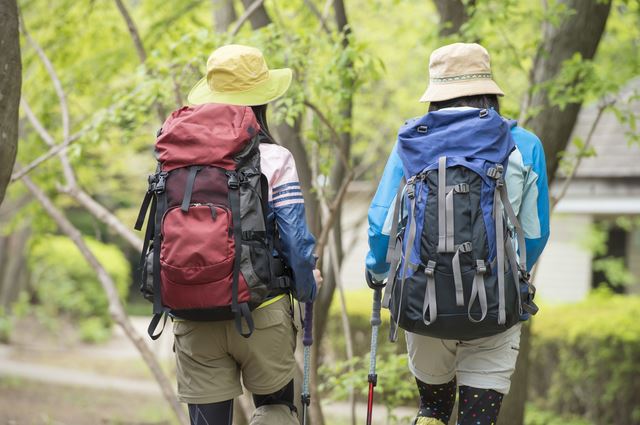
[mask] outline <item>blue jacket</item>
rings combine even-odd
[[[517,148],[510,155],[505,179],[510,200],[523,228],[527,252],[527,268],[531,269],[539,257],[549,237],[549,200],[545,158],[542,143],[533,133],[516,126],[510,131]],[[389,264],[385,261],[391,226],[391,216],[389,212],[393,207],[397,190],[403,175],[402,163],[398,154],[396,145],[391,152],[375,195],[370,206],[368,215],[369,227],[368,231],[369,249],[366,259],[366,267],[376,280],[382,280],[388,275]]]

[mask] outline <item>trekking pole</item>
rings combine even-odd
[[[373,303],[371,321],[372,330],[371,337],[370,364],[368,378],[369,388],[367,410],[367,417],[366,424],[371,425],[372,421],[372,414],[374,389],[377,384],[376,361],[377,347],[378,333],[381,322],[381,302],[383,285],[373,283],[370,273],[366,272],[366,277],[368,285],[374,290],[373,299]]]
[[[301,425],[307,425],[307,413],[310,403],[310,392],[309,388],[310,370],[310,349],[313,342],[313,337],[312,333],[313,327],[313,303],[309,302],[305,304],[304,329],[303,340],[304,352],[303,381],[301,398],[302,406],[302,418]]]

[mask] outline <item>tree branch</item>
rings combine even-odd
[[[26,114],[29,121],[36,130],[44,142],[50,147],[56,146],[54,139],[51,135],[45,128],[33,112],[24,96],[21,100],[21,104]],[[72,186],[77,184],[76,177],[67,155],[65,149],[60,149],[57,153],[63,168],[63,172],[67,186]],[[65,140],[69,140],[68,136]],[[65,145],[64,140],[62,145]]]
[[[235,24],[231,32],[232,37],[233,36],[237,35],[243,25],[263,4],[265,0],[255,0],[251,5],[246,8],[244,13],[243,13]]]
[[[78,202],[82,206],[92,215],[97,219],[102,222],[121,237],[135,249],[141,252],[143,245],[143,241],[137,235],[137,234],[128,227],[111,212],[82,189],[76,185],[75,186],[59,188],[60,192],[68,195]]]
[[[24,97],[20,99],[20,105],[27,117],[29,121],[41,138],[49,147],[53,147],[57,144],[54,139],[37,118],[34,113],[27,101],[26,101]]]
[[[137,53],[139,60],[143,65],[147,59],[147,55],[137,28],[132,18],[124,4],[121,0],[114,0],[118,9],[126,24]]]
[[[66,155],[66,148],[70,142],[57,145],[53,142],[50,146],[54,146],[61,161],[65,175],[66,181],[66,186],[57,188],[61,192],[67,194],[73,198],[84,207],[99,220],[106,224],[137,250],[142,249],[142,240],[136,236],[134,232],[128,228],[114,215],[90,196],[82,189],[78,185],[74,175],[73,169]],[[42,130],[41,138],[53,141],[52,137],[42,125],[35,115],[31,114],[29,118],[33,126]],[[16,173],[25,176],[30,170],[25,171],[21,169]],[[28,107],[24,110],[30,109],[27,102],[23,98],[22,102]]]
[[[89,248],[78,229],[67,219],[61,211],[56,208],[48,197],[26,174],[22,179],[26,187],[36,198],[50,217],[54,220],[62,232],[71,239],[87,262],[94,270],[107,297],[110,315],[123,330],[125,334],[134,345],[149,368],[157,382],[165,399],[169,404],[179,422],[186,425],[188,421],[181,406],[173,392],[172,385],[164,373],[156,357],[134,328],[126,314],[121,302],[114,282],[106,270]]]
[[[351,169],[349,162],[341,146],[342,145],[340,136],[329,120],[327,118],[319,109],[316,105],[307,100],[306,99],[303,103],[313,111],[323,124],[327,127],[331,134],[331,139],[330,139],[338,151],[338,155],[345,169],[347,170]]]
[[[146,65],[147,55],[140,34],[132,18],[122,0],[114,0],[118,9],[126,24],[130,35],[138,56],[139,60],[142,65]],[[166,114],[162,105],[155,99],[153,103],[160,122],[165,122]],[[155,77],[154,73],[145,67],[146,74],[151,78]]]
[[[579,167],[584,156],[579,154],[576,159],[576,161],[571,170],[571,172],[564,181],[560,191],[557,196],[552,197],[551,210],[552,215],[558,204],[565,196],[570,185],[576,176]],[[590,147],[594,133],[603,114],[606,109],[614,105],[616,101],[606,102],[600,105],[599,105],[596,117],[591,126],[582,150],[585,151]]]
[[[63,139],[68,139],[70,132],[70,122],[68,105],[65,93],[60,80],[50,60],[41,47],[31,36],[29,32],[28,32],[21,13],[19,13],[20,28],[28,43],[36,52],[51,79],[60,102],[63,131]]]
[[[66,142],[54,146],[46,153],[42,155],[33,161],[28,165],[19,171],[13,173],[11,177],[11,182],[18,180],[36,168],[41,164],[51,158],[57,155],[62,151],[67,149],[69,145],[77,140],[83,136],[87,132],[83,130],[75,134],[68,138]]]
[[[351,169],[347,174],[340,187],[337,193],[333,199],[329,208],[329,213],[322,227],[321,233],[316,243],[316,255],[321,258],[329,235],[338,217],[340,209],[349,185],[353,180],[355,174]]]
[[[327,25],[325,17],[324,17],[318,9],[313,2],[313,0],[304,0],[304,2],[314,15],[316,16],[320,23],[322,29],[329,35],[331,34],[331,31]]]

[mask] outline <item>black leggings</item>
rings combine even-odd
[[[495,425],[504,395],[493,390],[482,389],[466,386],[459,386],[458,425]],[[456,392],[456,382],[455,377],[452,381],[441,385],[430,385],[416,379],[420,395],[420,409],[417,416],[436,418],[447,425],[454,407]]]
[[[233,418],[233,400],[227,400],[218,403],[200,404],[189,404],[188,407],[191,425],[211,425],[215,424],[226,425],[231,425]],[[273,393],[265,395],[253,395],[254,404],[256,408],[266,405],[283,404],[289,406],[292,411],[296,410],[294,404],[294,383],[292,379],[289,383],[279,390]]]

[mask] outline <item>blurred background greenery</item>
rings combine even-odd
[[[338,263],[322,259],[327,282],[317,304],[315,364],[320,366],[318,395],[327,403],[362,400],[360,389],[365,389],[371,295],[360,280],[366,246],[366,207],[403,120],[425,113],[425,106],[416,102],[428,82],[428,56],[433,49],[453,41],[479,41],[490,51],[495,79],[507,94],[501,101],[501,112],[542,136],[555,197],[567,186],[566,199],[559,202],[548,255],[542,257],[538,279],[543,310],[533,321],[531,341],[521,355],[529,365],[516,379],[513,405],[503,423],[512,424],[526,424],[640,424],[640,300],[640,230],[640,174],[637,126],[640,61],[640,1],[543,0],[420,1],[416,0],[255,1],[207,0],[162,1],[20,0],[22,84],[17,164],[14,174],[46,155],[57,144],[70,143],[62,154],[42,162],[27,175],[75,227],[117,288],[117,293],[130,316],[149,315],[150,308],[138,293],[137,268],[141,236],[131,230],[146,186],[146,177],[155,167],[152,151],[155,133],[168,113],[182,105],[191,86],[203,75],[207,56],[218,46],[232,42],[261,47],[271,67],[293,67],[296,78],[290,91],[269,109],[278,139],[294,153],[305,193],[309,220],[317,236],[326,233],[327,251],[334,250]],[[39,331],[57,337],[71,328],[70,346],[85,343],[110,344],[114,322],[100,280],[85,258],[25,185],[17,181],[9,186],[0,214],[0,339],[10,347],[20,345],[25,320],[39,322]],[[401,339],[395,346],[381,341],[379,402],[388,408],[389,424],[402,419],[395,407],[417,405]],[[335,218],[322,213],[325,204],[328,208]],[[323,422],[317,410],[314,423]],[[324,423],[338,423],[329,416]]]

